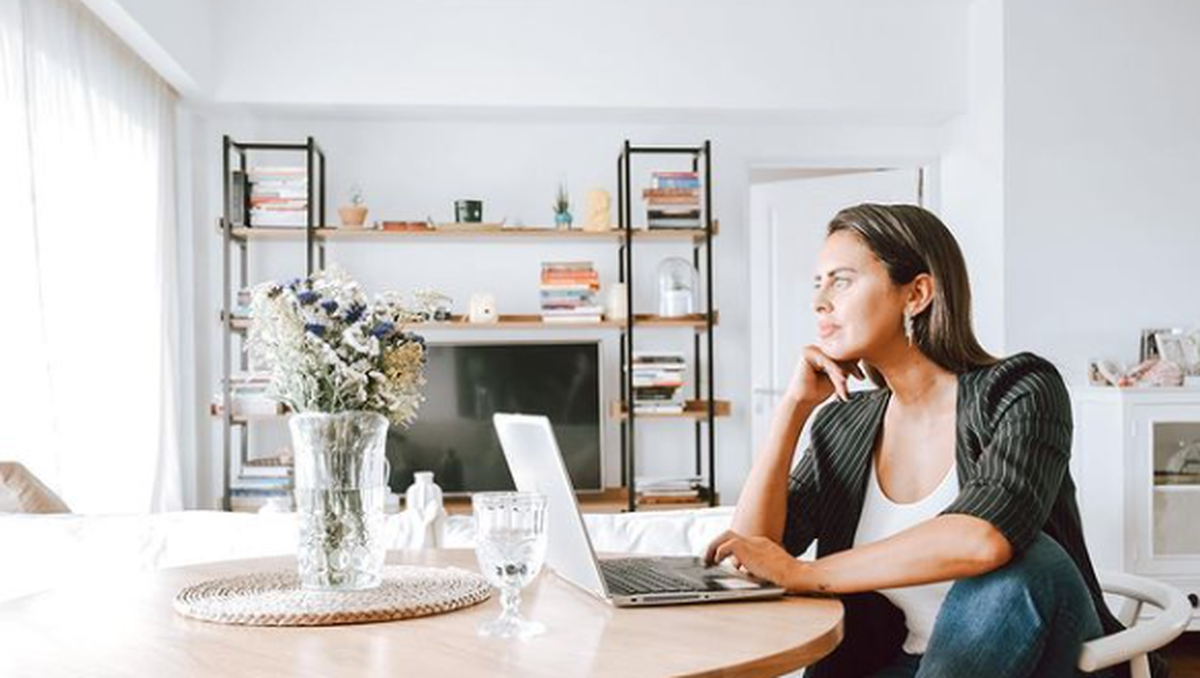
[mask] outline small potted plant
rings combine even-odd
[[[338,211],[341,222],[344,227],[351,228],[362,228],[365,222],[368,211],[364,204],[363,192],[360,184],[353,184],[348,192],[348,198],[349,204],[338,208]]]
[[[572,216],[570,210],[569,194],[565,185],[560,184],[558,188],[553,206],[556,226],[560,229],[567,229],[571,228],[572,222]]]

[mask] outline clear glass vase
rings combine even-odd
[[[311,590],[361,590],[379,586],[385,554],[383,535],[385,498],[387,493],[385,445],[388,423],[385,417],[373,412],[353,411],[333,414],[313,413],[295,414],[289,420],[294,447],[295,492],[299,522],[298,568],[302,587]]]

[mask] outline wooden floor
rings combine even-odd
[[[1190,632],[1185,634],[1163,650],[1163,654],[1169,663],[1172,678],[1200,678],[1200,632]]]

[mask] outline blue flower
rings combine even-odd
[[[350,308],[345,317],[345,323],[352,324],[358,321],[362,316],[366,308],[359,304],[355,304]]]
[[[322,308],[329,314],[331,315],[337,310],[338,306],[337,302],[333,300],[328,300],[321,304]]]
[[[394,332],[394,325],[389,322],[381,322],[374,327],[371,331],[371,334],[377,338],[383,338]]]
[[[303,305],[310,305],[316,302],[321,297],[318,293],[311,291],[305,291],[297,294],[298,301]]]
[[[318,337],[323,337],[326,331],[326,326],[316,323],[309,323],[304,326],[306,331]]]

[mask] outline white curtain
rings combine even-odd
[[[58,492],[76,512],[148,512],[183,507],[178,435],[176,347],[178,336],[174,184],[174,127],[176,95],[163,81],[76,0],[0,0],[0,319],[0,458],[21,461]]]

